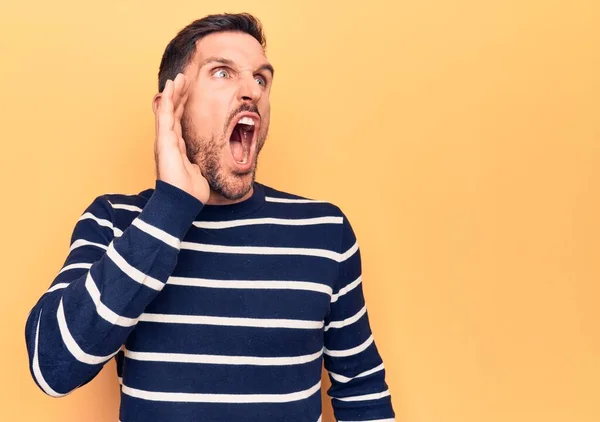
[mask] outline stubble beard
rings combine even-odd
[[[238,201],[249,193],[253,186],[255,181],[259,154],[265,142],[266,136],[266,132],[258,136],[253,168],[249,171],[244,173],[235,173],[227,175],[220,164],[220,158],[223,148],[228,148],[229,140],[224,139],[225,129],[218,144],[214,134],[209,138],[204,139],[199,137],[195,131],[193,125],[187,116],[183,116],[181,123],[182,129],[182,134],[186,147],[186,154],[190,162],[198,165],[203,176],[207,179],[210,189],[217,194],[230,201]]]

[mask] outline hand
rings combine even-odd
[[[155,108],[155,155],[157,175],[158,179],[175,186],[192,195],[206,205],[210,195],[209,184],[202,174],[197,164],[190,162],[187,156],[185,142],[182,136],[181,120],[183,115],[184,107],[188,97],[189,83],[184,75],[180,73],[176,77],[174,81],[168,79],[158,104]]]

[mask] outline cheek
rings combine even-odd
[[[207,95],[197,95],[190,101],[189,99],[186,105],[187,112],[198,134],[209,135],[221,134],[227,112],[227,108],[218,97]]]
[[[270,104],[268,103],[261,109],[260,109],[262,121],[263,124],[261,128],[267,130],[270,122]]]

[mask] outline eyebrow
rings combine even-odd
[[[235,63],[228,59],[221,57],[212,56],[207,58],[200,63],[198,70],[199,70],[205,66],[210,63],[219,63],[231,67],[236,67]],[[274,69],[272,65],[268,63],[265,63],[258,68],[257,71],[266,71],[270,72],[272,77],[274,76]]]

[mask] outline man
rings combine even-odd
[[[33,379],[44,392],[58,398],[91,381],[107,361],[115,357],[121,386],[120,422],[176,421],[298,421],[315,422],[321,419],[321,368],[323,360],[333,382],[329,392],[338,421],[392,421],[394,416],[382,361],[371,334],[362,291],[360,254],[352,228],[342,212],[332,205],[277,191],[254,181],[258,156],[267,136],[270,118],[269,96],[274,72],[265,55],[265,41],[259,21],[247,14],[207,16],[185,27],[167,46],[159,70],[159,92],[153,102],[156,125],[155,151],[157,172],[156,186],[135,196],[104,195],[95,199],[76,224],[69,253],[62,270],[32,310],[26,322],[26,340]]]

